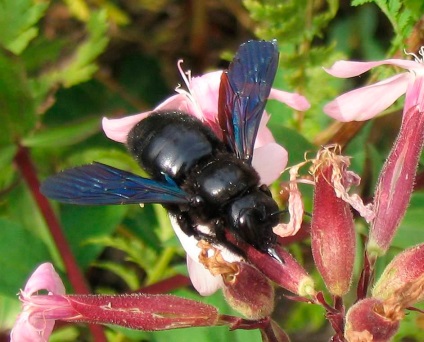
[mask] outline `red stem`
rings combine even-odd
[[[166,279],[162,280],[158,282],[142,288],[134,292],[137,293],[150,294],[161,294],[168,293],[179,288],[191,285],[190,279],[184,275],[178,274]]]
[[[68,278],[76,293],[83,294],[89,294],[90,290],[83,275],[78,266],[64,234],[52,208],[48,200],[40,193],[39,189],[40,185],[35,168],[32,162],[28,149],[20,145],[18,151],[15,157],[15,163],[28,186],[33,197],[40,211],[43,216],[53,238],[56,244],[58,250],[62,258]],[[107,341],[102,328],[102,327],[95,325],[89,325],[90,329],[94,337],[95,341]]]
[[[375,259],[371,260],[370,260],[366,251],[365,250],[364,257],[364,264],[358,284],[357,291],[357,300],[355,301],[358,301],[365,298],[367,294],[369,286],[372,283],[374,275],[374,271]]]

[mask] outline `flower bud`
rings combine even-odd
[[[390,153],[383,167],[376,189],[374,198],[375,214],[375,218],[371,226],[367,250],[370,256],[377,256],[384,255],[389,247],[408,206],[413,188],[418,161],[422,150],[424,139],[424,116],[419,106],[413,106],[404,114],[401,127],[398,136]]]
[[[421,244],[404,251],[396,256],[385,269],[372,291],[372,296],[381,300],[387,300],[395,296],[396,293],[404,291],[403,297],[405,300],[405,288],[413,284],[418,284],[424,276],[424,244]],[[417,293],[418,297],[414,298],[409,298],[410,301],[417,302],[424,298],[424,290],[420,293]]]
[[[244,252],[249,262],[253,264],[263,274],[272,281],[291,292],[300,296],[314,296],[316,292],[314,288],[314,281],[308,274],[305,269],[301,266],[291,254],[279,246],[277,245],[274,247],[276,255],[283,261],[281,262],[270,256],[269,254],[261,252],[252,246],[239,240],[236,240],[232,234],[227,233],[226,238]]]
[[[79,315],[63,320],[74,321],[79,321],[97,324],[112,324],[139,330],[155,331],[187,327],[206,326],[212,326],[217,324],[219,319],[219,315],[215,307],[199,302],[170,295],[131,294],[133,295],[70,295],[66,296],[69,306]]]
[[[348,161],[346,157],[336,155],[336,154],[328,149],[324,149],[318,155],[314,163],[313,173],[315,181],[314,200],[311,227],[311,240],[313,257],[317,268],[331,294],[341,296],[348,292],[351,284],[355,255],[355,234],[353,217],[348,203],[338,197],[335,191],[335,182],[338,180],[340,184],[342,183],[347,171]]]
[[[366,298],[353,305],[348,311],[346,316],[345,337],[348,342],[366,341],[379,342],[388,342],[398,329],[399,325],[399,321],[386,316],[383,302],[374,298]]]
[[[274,290],[268,279],[256,268],[250,264],[239,260],[230,262],[225,259],[222,251],[215,248],[204,241],[200,241],[199,244],[202,248],[202,252],[199,256],[199,262],[205,266],[213,275],[221,275],[223,282],[222,289],[227,301],[231,307],[238,311],[250,319],[259,319],[268,316],[272,313],[274,306]]]
[[[250,319],[259,319],[270,315],[274,308],[274,291],[273,287],[267,278],[253,266],[244,262],[239,262],[237,265],[237,273],[231,274],[223,275],[224,284],[223,291],[227,301],[232,307]]]

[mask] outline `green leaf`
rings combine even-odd
[[[36,116],[35,107],[26,76],[24,67],[18,58],[4,50],[0,49],[0,120],[1,124],[0,145],[8,144],[16,142],[22,136],[26,134],[35,126],[36,120]]]
[[[128,206],[85,206],[63,205],[61,212],[61,219],[66,236],[77,259],[78,263],[82,268],[86,268],[100,253],[103,249],[103,246],[99,245],[87,244],[88,240],[110,235],[115,230],[117,226],[123,219],[128,209]]]
[[[88,37],[82,44],[78,46],[75,52],[68,63],[64,64],[58,69],[54,69],[37,80],[34,85],[34,89],[38,92],[38,96],[46,94],[51,87],[57,83],[63,84],[66,87],[70,87],[79,83],[89,80],[97,70],[97,66],[94,62],[97,57],[102,53],[107,45],[108,41],[106,33],[108,28],[105,11],[93,12],[87,25]]]
[[[4,331],[12,328],[16,319],[21,310],[21,304],[18,300],[16,293],[13,298],[5,296],[0,296],[0,326],[2,331]],[[21,284],[21,288],[22,286],[24,284]]]
[[[17,151],[17,145],[8,145],[0,148],[0,189],[6,189],[6,191],[10,188],[15,180],[16,172],[13,161]]]
[[[17,146],[15,145],[6,145],[8,146],[0,147],[0,170],[7,166],[10,166],[16,154],[17,150]]]
[[[50,255],[49,260],[52,260],[56,266],[61,264],[62,262],[54,241],[46,225],[45,220],[40,211],[38,206],[28,188],[24,182],[20,182],[17,186],[13,187],[7,198],[7,217],[18,224],[42,241],[48,250]]]
[[[135,291],[140,288],[140,282],[139,275],[136,270],[132,267],[118,263],[114,262],[106,261],[96,261],[91,265],[94,267],[103,269],[113,273],[122,279],[129,288],[133,291]]]
[[[38,35],[38,28],[34,26],[44,14],[48,7],[48,3],[29,0],[0,0],[0,44],[10,51],[18,55],[24,50],[32,39]]]
[[[71,123],[58,127],[53,127],[36,132],[22,140],[22,145],[29,147],[50,147],[54,148],[73,145],[86,139],[96,133],[100,131],[100,120],[97,116],[93,118],[86,118],[77,122]]]
[[[50,260],[50,256],[46,247],[42,241],[31,233],[18,223],[10,220],[4,217],[0,217],[0,239],[3,243],[0,249],[0,268],[2,271],[2,279],[0,283],[0,293],[10,297],[15,296],[18,290],[23,287],[28,276],[32,273],[37,265]]]
[[[407,212],[398,229],[395,237],[391,246],[403,249],[413,246],[424,241],[424,230],[422,224],[424,221],[424,195],[423,191],[418,193],[413,193],[410,204],[408,208]]]
[[[270,126],[274,137],[278,143],[282,145],[288,151],[289,155],[289,161],[288,165],[291,166],[299,163],[305,161],[304,156],[305,152],[314,152],[318,149],[300,134],[296,131],[292,129],[279,125],[272,120],[275,118],[271,118]]]
[[[98,12],[93,12],[87,25],[89,37],[83,44],[79,46],[73,60],[63,72],[63,82],[65,87],[69,87],[76,84],[89,80],[97,69],[97,67],[93,62],[104,50],[106,48],[108,41],[106,34],[108,27],[106,17],[106,11],[100,11]]]

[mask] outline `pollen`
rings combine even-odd
[[[197,245],[201,250],[199,257],[199,262],[202,264],[210,271],[212,275],[222,275],[226,280],[234,278],[239,272],[239,268],[236,262],[229,262],[224,259],[219,249],[208,242],[204,240],[200,240]]]

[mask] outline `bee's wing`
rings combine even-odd
[[[228,71],[222,73],[219,93],[218,110],[218,115],[219,123],[223,133],[225,143],[231,148],[238,158],[251,162],[254,144],[262,116],[275,76],[278,64],[278,59],[279,55],[276,41],[254,41],[252,40],[245,43],[240,46],[236,55],[230,65]]]
[[[65,203],[88,205],[125,204],[145,203],[178,204],[189,203],[188,195],[170,179],[161,182],[146,178],[100,163],[94,163],[65,170],[53,176],[47,178],[41,186],[40,191],[47,197]]]

